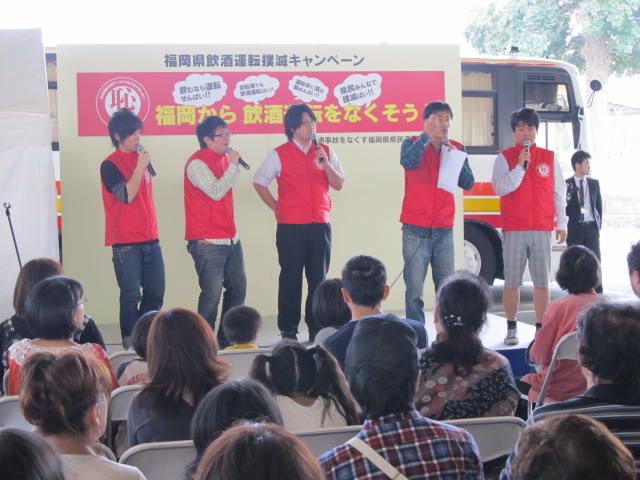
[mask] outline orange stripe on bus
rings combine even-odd
[[[492,186],[491,182],[476,182],[473,188],[468,191],[464,191],[464,196],[497,196]]]

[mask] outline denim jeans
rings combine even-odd
[[[404,263],[403,277],[406,285],[405,296],[406,318],[425,323],[424,304],[424,285],[429,265],[431,264],[433,281],[437,290],[444,279],[454,271],[453,228],[423,228],[405,224],[403,228],[402,246]]]
[[[117,281],[120,291],[120,312],[119,316],[121,333],[123,340],[130,336],[136,321],[143,314],[152,310],[161,310],[165,289],[165,271],[160,244],[158,242],[152,243],[145,242],[136,244],[116,245],[112,246],[114,268]]]
[[[222,304],[221,319],[229,308],[244,304],[247,283],[241,241],[231,245],[218,245],[206,243],[196,240],[190,240],[187,245],[187,249],[193,258],[201,290],[198,302],[198,312],[204,317],[214,330],[216,322],[219,302],[222,295]],[[227,344],[220,324],[217,334],[221,346]]]

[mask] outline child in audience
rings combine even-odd
[[[249,379],[243,379],[226,382],[212,390],[205,396],[196,410],[191,423],[191,433],[197,453],[197,457],[190,466],[190,473],[193,475],[206,448],[226,430],[236,423],[243,421],[270,423],[282,425],[282,418],[278,407],[271,393],[259,382]]]
[[[50,444],[38,434],[16,428],[1,428],[0,433],[0,464],[2,468],[0,479],[5,480],[21,479],[36,480],[65,480],[62,464],[60,457]]]
[[[145,478],[137,468],[116,463],[96,454],[98,442],[106,427],[108,405],[112,384],[109,372],[104,365],[93,358],[76,351],[56,355],[49,353],[35,353],[24,363],[20,391],[20,403],[26,419],[42,433],[61,455],[66,480],[89,478],[93,480],[141,480]]]
[[[324,340],[330,336],[351,320],[351,312],[343,297],[342,290],[342,282],[340,278],[325,279],[316,288],[313,295],[312,310],[313,316],[317,323],[322,328],[316,335],[314,341],[317,344],[322,344]]]
[[[262,323],[262,318],[257,310],[249,306],[244,305],[240,305],[230,308],[224,315],[222,321],[223,330],[226,338],[232,345],[225,348],[225,350],[246,349],[255,349],[259,347],[255,344]]]
[[[118,368],[117,375],[120,386],[123,386],[148,383],[148,367],[146,359],[146,351],[148,335],[152,322],[158,311],[153,311],[145,312],[137,321],[131,334],[131,344],[138,357],[123,363]]]
[[[263,383],[276,397],[283,419],[285,428],[290,431],[311,430],[326,427],[337,427],[349,425],[357,425],[361,423],[357,410],[357,405],[350,392],[345,378],[335,358],[323,347],[318,345],[308,349],[295,341],[285,340],[275,346],[270,355],[258,355],[254,360],[249,376]]]
[[[441,420],[490,416],[508,416],[514,413],[519,396],[508,360],[497,352],[483,347],[479,333],[486,320],[490,299],[489,288],[484,280],[468,272],[457,272],[445,279],[438,290],[434,318],[438,335],[436,341],[423,354],[420,363],[420,376],[418,389],[415,396],[416,409],[424,416],[436,420]]]

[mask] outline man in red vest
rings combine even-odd
[[[196,133],[200,147],[187,161],[184,172],[185,238],[188,242],[187,249],[193,258],[201,290],[198,302],[198,311],[214,329],[216,321],[220,297],[223,296],[221,319],[230,308],[244,303],[247,285],[243,256],[243,252],[235,222],[233,193],[232,188],[237,180],[239,172],[240,153],[230,148],[231,133],[226,123],[219,116],[210,116],[197,126]],[[217,335],[222,348],[229,344],[224,335],[221,322]]]
[[[460,143],[448,140],[448,134],[453,116],[451,108],[446,102],[436,101],[428,104],[424,110],[424,130],[419,136],[405,139],[401,147],[401,164],[405,170],[405,194],[403,202],[401,217],[403,235],[402,244],[404,263],[403,275],[406,287],[405,294],[406,317],[425,323],[423,294],[425,278],[430,264],[432,269],[432,276],[436,291],[443,280],[454,271],[453,227],[455,210],[454,195],[439,182],[441,173],[441,162],[452,161],[444,155],[453,150],[465,151]],[[474,176],[465,157],[459,168],[455,184],[466,191],[474,186]]]
[[[143,122],[128,109],[122,109],[112,115],[108,125],[109,134],[116,150],[102,162],[100,169],[105,220],[105,246],[112,246],[114,268],[120,292],[120,327],[124,348],[130,347],[130,337],[135,323],[140,316],[148,311],[161,309],[165,290],[165,270],[159,240],[152,185],[153,170],[150,163],[151,157],[140,143]]]
[[[541,328],[543,316],[549,303],[549,279],[552,233],[555,228],[557,243],[563,243],[566,238],[567,217],[565,213],[566,201],[566,187],[561,170],[553,152],[539,147],[535,143],[539,121],[536,111],[529,108],[522,108],[512,113],[511,123],[516,145],[501,152],[497,157],[493,169],[492,184],[495,191],[501,198],[504,276],[503,303],[507,319],[507,335],[504,342],[507,346],[518,344],[516,317],[520,301],[520,288],[527,260],[534,287],[533,298],[537,329]]]
[[[305,321],[309,328],[310,340],[314,338],[318,328],[311,311],[312,296],[316,286],[324,280],[330,263],[331,237],[330,217],[331,203],[328,187],[341,190],[345,181],[343,169],[336,155],[328,146],[318,143],[315,135],[316,117],[310,106],[303,104],[294,104],[287,111],[284,118],[285,133],[289,141],[270,152],[254,177],[254,186],[259,196],[275,214],[277,222],[276,242],[281,270],[279,278],[278,305],[278,324],[282,337],[296,339],[301,312],[302,286],[303,269],[308,283],[308,292],[305,307]],[[278,199],[274,197],[269,188],[275,178],[278,185]]]

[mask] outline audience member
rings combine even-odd
[[[631,286],[635,294],[640,297],[640,242],[635,243],[637,244],[632,245],[630,252],[628,253],[627,260],[630,279]]]
[[[327,478],[344,480],[367,478],[396,478],[400,474],[409,479],[441,478],[483,479],[482,464],[476,444],[472,436],[464,430],[423,417],[414,408],[414,397],[418,372],[418,360],[416,354],[416,332],[405,323],[391,318],[372,317],[359,320],[346,354],[346,370],[352,393],[359,403],[366,418],[363,428],[352,440],[322,455],[319,460]],[[366,446],[374,450],[376,456],[395,473],[382,472],[380,468],[366,458],[372,458],[366,451]]]
[[[245,349],[255,349],[259,347],[256,344],[258,334],[262,324],[262,319],[260,313],[255,309],[249,306],[243,305],[239,305],[231,308],[223,315],[222,324],[224,335],[231,345],[225,348],[225,350]]]
[[[314,346],[308,349],[295,341],[285,340],[275,346],[270,355],[258,355],[253,362],[250,377],[262,382],[276,397],[287,430],[292,431],[304,430],[360,424],[356,406],[345,378],[338,364],[331,354],[321,346]]]
[[[325,280],[319,284],[314,292],[312,303],[312,309],[313,315],[320,329],[313,341],[317,344],[322,344],[326,338],[327,338],[351,320],[351,312],[343,297],[342,290],[342,281],[338,278],[334,278]]]
[[[634,480],[636,476],[633,456],[616,437],[609,432],[605,426],[589,417],[582,415],[557,415],[524,429],[518,445],[519,454],[513,463],[512,476],[513,480]]]
[[[191,425],[191,436],[198,455],[190,467],[190,474],[193,475],[206,448],[226,430],[236,423],[243,421],[271,423],[279,425],[283,423],[279,409],[271,393],[259,382],[249,379],[243,379],[226,382],[210,391],[200,403],[194,414]]]
[[[7,353],[10,346],[23,338],[34,338],[25,318],[25,302],[27,295],[39,281],[52,276],[63,275],[63,269],[61,264],[54,260],[46,258],[36,258],[28,262],[21,268],[16,281],[13,298],[14,315],[0,323],[0,347],[2,354],[2,362],[0,366],[0,379],[8,368]],[[94,320],[85,313],[82,327],[75,331],[73,340],[78,343],[95,343],[106,349],[103,338]]]
[[[537,332],[529,354],[530,358],[536,365],[536,373],[530,373],[520,379],[519,387],[522,392],[527,394],[530,401],[537,401],[543,383],[547,375],[556,345],[563,336],[576,330],[576,321],[579,313],[599,298],[594,289],[600,284],[600,263],[592,251],[581,245],[574,245],[567,248],[561,256],[556,278],[558,285],[569,294],[550,303],[543,318],[542,328]],[[583,393],[586,388],[586,381],[576,360],[557,360],[545,394],[545,403],[561,401]]]
[[[190,310],[178,308],[158,313],[152,323],[148,337],[147,352],[149,381],[131,403],[128,416],[128,425],[129,447],[141,443],[164,441],[185,440],[190,438],[190,425],[193,414],[201,399],[214,387],[222,383],[227,378],[228,366],[225,361],[218,357],[218,345],[212,329],[202,316]]]
[[[118,367],[117,374],[120,386],[143,384],[147,383],[148,379],[148,367],[146,357],[147,353],[146,351],[149,331],[153,320],[159,312],[154,309],[142,315],[137,321],[133,329],[131,337],[131,345],[137,355],[135,358],[123,363]]]
[[[91,357],[74,351],[58,355],[47,353],[37,353],[32,355],[23,367],[20,392],[20,403],[26,419],[38,429],[51,443],[61,455],[66,480],[89,478],[93,480],[110,480],[141,479],[145,478],[137,468],[116,463],[96,454],[98,442],[106,427],[108,404],[112,384],[109,373],[103,364]]]
[[[26,321],[33,337],[21,340],[10,347],[8,353],[9,374],[8,383],[8,395],[14,395],[18,394],[21,367],[34,352],[48,352],[59,354],[71,350],[75,350],[96,357],[107,367],[112,378],[113,388],[117,388],[118,384],[106,354],[100,345],[91,343],[79,344],[73,340],[74,333],[84,324],[85,301],[81,284],[75,280],[65,276],[53,276],[38,282],[27,295],[24,312]]]
[[[257,423],[237,425],[227,430],[207,448],[195,475],[194,480],[271,480],[275,479],[298,480],[321,480],[323,477],[317,461],[309,449],[294,435],[277,425]]]
[[[50,444],[38,434],[16,428],[1,428],[0,433],[0,476],[0,480],[14,480],[18,479],[33,480],[65,480],[62,464],[60,457]]]
[[[439,420],[488,416],[513,416],[520,395],[516,387],[508,360],[497,352],[483,347],[478,334],[485,323],[490,303],[490,291],[484,280],[468,272],[457,272],[446,278],[438,290],[434,318],[438,335],[436,341],[423,353],[420,365],[420,379],[415,401],[417,410],[426,417]]]
[[[344,368],[345,356],[346,351],[358,321],[363,318],[372,317],[394,319],[405,323],[415,330],[417,337],[417,349],[424,349],[427,345],[427,336],[424,324],[414,320],[400,318],[393,314],[385,314],[380,305],[388,296],[390,289],[386,284],[386,269],[380,260],[370,256],[361,255],[352,258],[348,261],[342,271],[343,297],[351,312],[352,320],[326,339],[323,344],[334,356],[338,361],[341,367]],[[418,355],[416,351],[416,359]]]
[[[583,394],[564,401],[553,403],[536,408],[526,422],[530,425],[557,414],[582,414],[596,419],[601,422],[628,447],[637,462],[640,461],[640,447],[635,440],[640,433],[640,362],[638,362],[640,341],[640,305],[627,303],[603,303],[592,304],[578,316],[577,331],[579,343],[579,352],[578,361],[587,380],[587,390]],[[513,452],[500,476],[501,480],[511,478],[511,465],[513,458],[517,457],[517,452]]]

